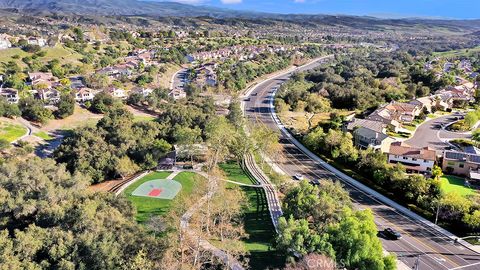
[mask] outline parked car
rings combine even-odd
[[[397,240],[402,238],[401,234],[395,230],[391,228],[386,228],[383,233],[385,237],[393,240]]]
[[[293,177],[294,179],[300,181],[304,179],[303,175],[301,174],[295,174]]]

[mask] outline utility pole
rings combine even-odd
[[[441,204],[440,206],[440,202],[438,199],[437,204],[437,208],[435,220],[435,225],[437,225],[439,216],[440,208]]]

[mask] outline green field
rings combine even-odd
[[[150,121],[154,121],[156,118],[154,116],[150,116],[136,115],[135,117],[134,115],[134,120],[132,121],[137,122]]]
[[[468,56],[474,53],[479,52],[480,52],[480,46],[478,47],[476,47],[468,49],[462,49],[449,51],[443,52],[437,52],[433,53],[434,56],[441,57],[445,57],[447,58],[461,56]]]
[[[43,57],[38,58],[42,63],[46,63],[54,59],[58,59],[61,64],[71,63],[74,64],[80,64],[79,60],[83,57],[80,54],[68,48],[58,45],[54,47],[48,47],[42,48],[42,51],[45,51],[46,55]],[[21,59],[25,57],[34,55],[32,53],[28,53],[19,48],[8,48],[0,51],[0,72],[3,68],[1,64],[7,63],[12,60],[22,67],[26,67],[26,64]]]
[[[42,139],[46,140],[46,141],[54,139],[53,138],[53,137],[49,135],[49,134],[44,131],[40,131],[33,134],[34,135]]]
[[[281,268],[284,264],[284,260],[280,254],[273,247],[275,236],[275,231],[272,223],[263,189],[248,187],[241,187],[245,194],[248,200],[248,206],[244,211],[245,232],[249,235],[248,239],[243,239],[246,250],[250,253],[249,258],[249,265],[251,269]],[[253,182],[237,164],[233,162],[220,165],[221,169],[225,172],[229,180],[247,184],[253,184]],[[228,182],[227,187],[232,187],[237,185]]]
[[[4,139],[8,141],[8,142],[12,142],[18,139],[24,135],[25,135],[27,131],[26,128],[20,125],[16,124],[9,123],[4,121],[0,121],[0,139]]]
[[[459,194],[463,196],[473,195],[476,191],[477,190],[464,186],[464,179],[459,177],[447,175],[446,175],[442,177],[441,176],[440,180],[442,184],[442,190],[447,193],[454,192]]]
[[[182,184],[182,189],[174,200],[168,200],[153,198],[132,196],[132,192],[140,185],[148,181],[158,179],[164,179],[169,176],[172,172],[153,172],[129,186],[123,193],[133,204],[137,210],[136,220],[140,223],[147,221],[152,215],[165,215],[173,204],[175,204],[178,200],[179,196],[184,196],[192,193],[195,183],[196,173],[186,172],[179,173],[174,179]]]

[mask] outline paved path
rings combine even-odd
[[[274,113],[272,103],[274,98],[275,90],[279,85],[287,80],[290,74],[285,74],[263,82],[249,92],[250,100],[244,102],[245,113],[249,118],[261,121],[270,128],[281,132],[281,143],[283,147],[283,157],[274,161],[279,167],[290,175],[300,173],[311,179],[330,179],[334,181],[341,181],[355,204],[360,208],[370,208],[373,212],[378,229],[391,227],[402,233],[403,239],[396,241],[382,240],[383,246],[388,252],[395,253],[403,263],[412,269],[419,255],[419,270],[444,270],[466,265],[465,270],[479,270],[478,266],[466,266],[480,261],[480,255],[467,248],[468,244],[461,245],[455,244],[450,240],[455,236],[412,212],[336,169],[313,154],[288,133]],[[298,70],[305,70],[315,68],[320,63],[313,63],[302,67]]]
[[[278,233],[278,219],[284,214],[281,207],[281,203],[278,197],[277,192],[274,186],[270,183],[269,179],[257,165],[252,154],[248,154],[245,158],[245,163],[248,170],[254,178],[259,185],[263,188],[266,196],[268,207],[273,224],[277,233]]]

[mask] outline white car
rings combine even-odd
[[[295,174],[293,177],[294,179],[300,181],[304,179],[303,175],[301,174]]]

